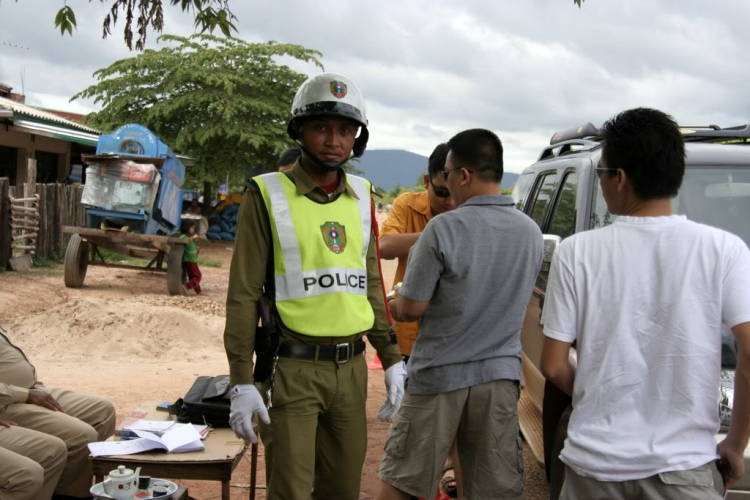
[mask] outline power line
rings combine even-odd
[[[13,43],[5,42],[0,41],[0,45],[9,47],[16,48],[23,50],[30,50],[29,48],[22,45]]]

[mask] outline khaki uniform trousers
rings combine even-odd
[[[346,363],[337,365],[333,362],[299,360],[279,357],[276,369],[270,414],[271,426],[260,424],[260,433],[266,454],[267,500],[355,500],[359,498],[361,476],[367,447],[366,405],[367,391],[367,369],[364,356],[359,354]]]
[[[16,426],[6,427],[0,427],[0,500],[47,500],[51,498],[66,463],[67,450],[64,442],[59,438],[32,430]]]
[[[663,472],[643,479],[617,482],[601,481],[591,478],[580,476],[567,466],[565,470],[565,479],[560,496],[561,500],[692,500],[721,500],[724,496],[724,482],[715,462],[711,462],[691,470]]]
[[[108,400],[99,397],[75,393],[64,389],[50,387],[46,389],[59,403],[66,413],[52,411],[37,405],[20,403],[10,405],[0,410],[0,420],[10,420],[22,427],[60,438],[65,443],[67,450],[67,460],[55,492],[59,494],[80,497],[88,497],[93,478],[87,445],[91,442],[102,441],[114,433],[115,425],[115,411],[113,405]]]

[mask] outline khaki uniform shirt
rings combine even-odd
[[[381,235],[417,233],[422,233],[429,222],[433,217],[427,191],[404,193],[397,197],[389,214],[381,229]],[[420,328],[420,320],[413,322],[395,322],[396,334],[401,353],[406,356],[410,356]],[[393,285],[403,281],[406,272],[407,258],[399,258]]]
[[[230,370],[230,381],[231,385],[252,383],[253,355],[256,327],[258,323],[257,301],[262,294],[272,242],[271,228],[263,199],[257,187],[250,187],[243,196],[237,227],[234,251],[230,270],[224,339]],[[315,337],[299,334],[288,329],[282,324],[278,313],[274,310],[275,322],[279,326],[282,341],[322,345],[331,345],[354,342],[366,333],[370,344],[376,349],[385,369],[402,360],[397,346],[391,344],[381,285],[377,257],[376,240],[373,232],[367,252],[368,300],[376,317],[371,331],[344,337]],[[318,203],[326,203],[340,196],[350,196],[357,198],[349,182],[341,182],[330,198],[326,192],[314,183],[302,168],[299,159],[290,171],[284,172],[296,186],[297,192]]]
[[[28,398],[29,390],[44,387],[41,383],[37,381],[35,369],[21,349],[13,344],[5,330],[0,325],[0,409],[15,403],[24,403]]]

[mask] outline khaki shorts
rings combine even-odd
[[[601,481],[592,478],[582,477],[566,466],[566,475],[560,498],[562,500],[627,500],[631,499],[656,500],[722,500],[724,492],[723,480],[714,461],[691,470],[663,472],[643,479],[617,482]]]
[[[396,488],[413,496],[433,499],[437,493],[437,486],[442,474],[443,464],[452,444],[456,439],[463,480],[464,496],[473,500],[494,499],[520,499],[523,495],[521,443],[518,424],[517,407],[520,386],[517,381],[500,380],[445,393],[425,395],[406,394],[399,412],[389,430],[379,477]]]

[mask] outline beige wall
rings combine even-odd
[[[36,150],[58,154],[58,179],[63,180],[67,177],[70,163],[71,145],[69,142],[29,133],[16,130],[12,125],[0,124],[0,146],[18,148],[16,178],[18,184],[22,183],[26,179],[27,171],[27,159],[34,158]]]

